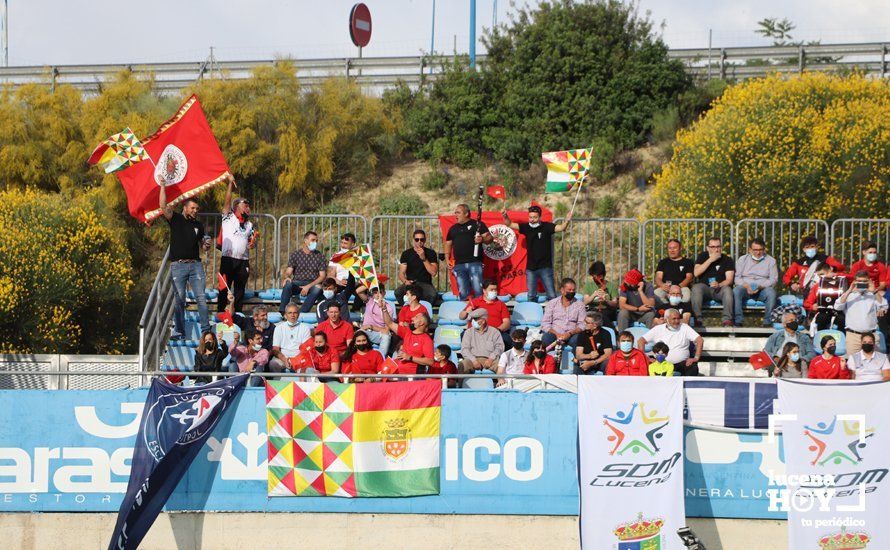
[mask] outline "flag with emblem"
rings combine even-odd
[[[389,384],[354,384],[270,381],[266,385],[268,449],[268,495],[272,497],[295,496],[396,497],[439,494],[439,447],[442,385],[439,381],[400,382]]]
[[[121,132],[113,135],[97,146],[92,153],[88,160],[89,165],[98,165],[107,174],[121,170],[145,160],[151,160],[142,144],[128,126]]]
[[[578,186],[582,185],[589,172],[592,148],[563,151],[549,152],[542,153],[542,159],[548,169],[545,192],[565,192],[573,190]]]
[[[341,265],[349,271],[356,279],[361,284],[370,289],[378,288],[379,284],[373,256],[369,245],[361,245],[356,247],[334,255],[330,261]]]

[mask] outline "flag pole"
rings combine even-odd
[[[572,206],[570,210],[569,217],[573,214],[580,192],[581,189],[585,180],[587,179],[587,175],[585,173],[585,175],[579,183],[575,198],[574,198]]]

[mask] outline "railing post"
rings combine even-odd
[[[799,74],[803,74],[805,68],[806,58],[805,48],[801,45],[799,48],[799,53],[798,66]]]
[[[888,45],[883,43],[881,50],[881,77],[885,79],[887,72],[887,65],[886,58],[888,50]]]
[[[719,65],[720,69],[720,78],[725,81],[726,78],[726,64],[727,54],[725,48],[721,48],[720,53]]]
[[[345,61],[344,67],[345,73],[345,77],[347,80],[350,78],[350,74],[351,62],[350,58],[346,58]]]

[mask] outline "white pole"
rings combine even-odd
[[[4,0],[3,13],[3,48],[4,66],[7,67],[9,66],[8,53],[8,0]]]

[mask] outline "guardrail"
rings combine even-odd
[[[161,365],[161,361],[171,330],[170,324],[173,314],[174,290],[170,280],[169,247],[161,261],[139,323],[139,348],[140,370],[153,370]]]
[[[96,390],[138,386],[146,381],[140,373],[140,355],[110,355],[0,354],[0,389]],[[102,366],[112,366],[112,369],[104,370]]]
[[[677,49],[667,52],[670,58],[682,61],[691,75],[697,78],[743,79],[764,76],[770,73],[800,73],[806,71],[845,71],[855,69],[877,74],[883,78],[888,75],[888,54],[890,43],[869,43],[752,47]],[[0,80],[14,87],[29,83],[44,83],[53,87],[60,84],[71,85],[87,93],[99,93],[104,83],[124,70],[141,77],[154,77],[157,91],[174,92],[187,87],[204,78],[245,79],[257,68],[271,66],[283,60],[263,60],[171,62],[161,63],[103,64],[0,67]],[[293,65],[303,86],[313,86],[332,76],[351,78],[365,88],[386,88],[401,81],[413,86],[420,86],[435,80],[444,65],[455,61],[453,56],[418,56],[300,59],[286,60]],[[476,63],[484,64],[486,57],[480,54]]]

